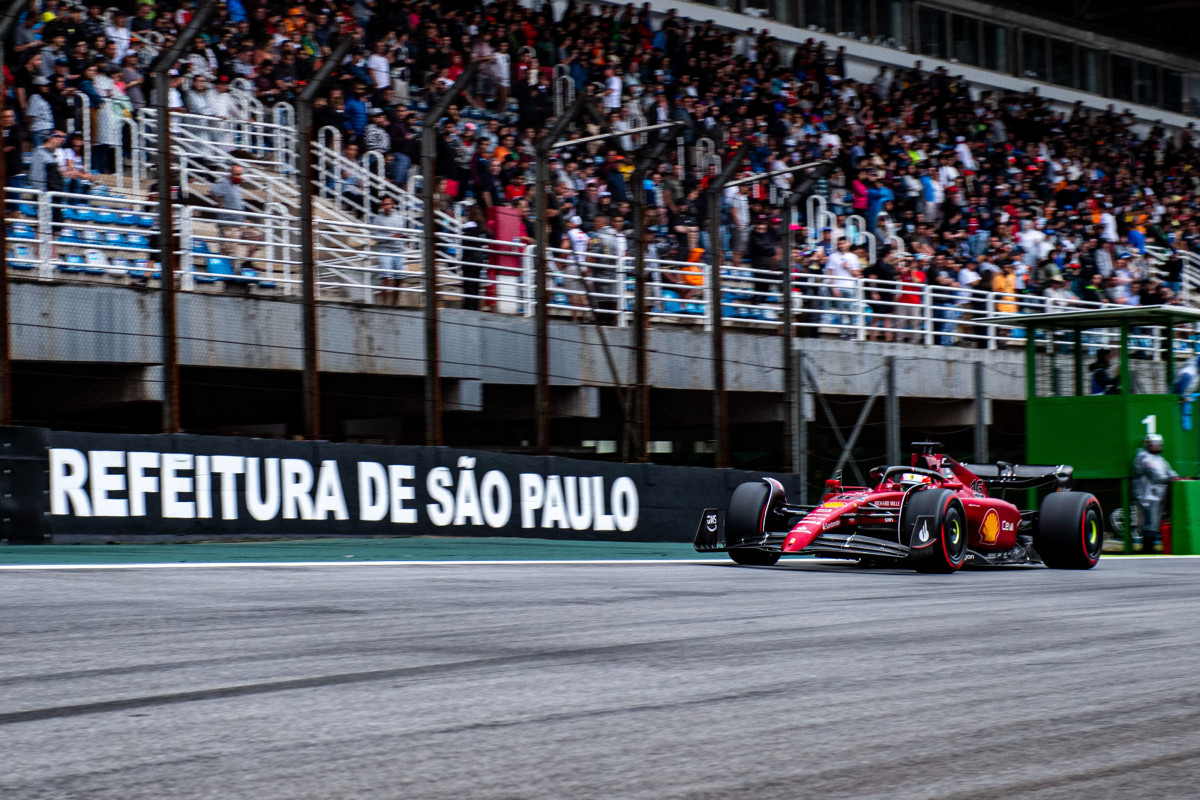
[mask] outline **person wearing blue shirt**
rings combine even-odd
[[[241,0],[226,0],[226,7],[228,18],[234,23],[238,23],[247,20],[247,14],[244,6]]]
[[[868,200],[866,222],[872,233],[878,236],[877,225],[879,215],[887,203],[894,201],[895,195],[891,189],[877,180],[876,176],[868,176],[865,181],[868,187]]]
[[[1146,236],[1138,227],[1131,227],[1127,235],[1127,241],[1130,248],[1140,254],[1145,254]]]
[[[364,99],[365,85],[356,82],[352,95],[345,102],[346,123],[349,131],[357,136],[363,136],[368,119],[368,109]]]

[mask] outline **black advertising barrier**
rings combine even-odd
[[[362,445],[183,435],[141,435],[65,432],[35,428],[1,428],[0,433],[0,537],[13,542],[72,541],[128,541],[270,537],[444,535],[666,542],[690,541],[704,507],[723,507],[737,484],[769,475],[780,480],[789,492],[798,492],[795,475],[511,455],[436,447]]]

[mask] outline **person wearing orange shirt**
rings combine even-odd
[[[999,295],[995,307],[996,314],[1016,314],[1018,310],[1015,300],[1016,284],[1015,266],[1010,262],[1004,262],[1001,267],[1001,271],[992,277],[992,291]]]

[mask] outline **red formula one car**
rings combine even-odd
[[[1094,495],[1070,490],[1071,467],[1019,467],[1003,462],[988,468],[972,467],[934,451],[941,443],[917,442],[909,465],[877,467],[870,472],[874,487],[844,487],[838,478],[826,482],[826,493],[817,507],[788,504],[781,483],[771,478],[737,487],[723,516],[719,509],[705,509],[693,544],[698,551],[726,551],[737,564],[772,566],[784,555],[807,555],[861,560],[865,565],[910,567],[922,572],[955,572],[963,566],[1001,566],[1039,564],[1058,569],[1089,569],[1099,561],[1103,541],[1101,508]],[[1023,511],[1001,497],[1005,490],[1022,490],[1052,485],[1057,489],[1043,498],[1037,511]]]

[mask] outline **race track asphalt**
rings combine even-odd
[[[769,570],[705,563],[372,565],[0,571],[0,797],[116,799],[579,798],[887,798],[1039,798],[1195,798],[1200,763],[1200,559],[1111,558],[1085,573],[1029,569],[935,577],[799,561]]]

